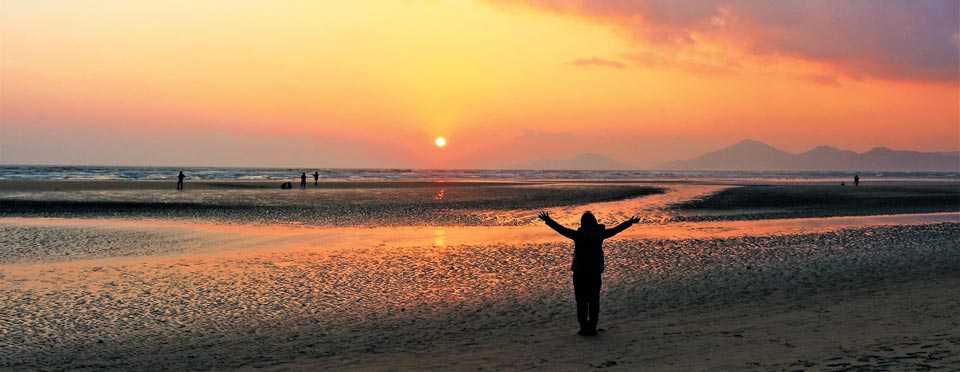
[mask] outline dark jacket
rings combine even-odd
[[[604,225],[600,224],[590,227],[582,227],[576,231],[563,226],[551,219],[546,219],[546,224],[562,235],[573,240],[575,244],[571,270],[578,273],[603,273],[605,266],[602,245],[603,240],[609,238],[626,229],[632,225],[631,221],[626,221],[610,229],[606,229]]]

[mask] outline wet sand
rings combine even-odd
[[[10,190],[0,193],[0,217],[30,217],[164,219],[189,220],[200,222],[214,221],[225,224],[289,224],[319,226],[462,226],[469,225],[489,226],[530,224],[535,218],[535,213],[526,213],[520,218],[515,211],[536,211],[541,209],[627,199],[666,192],[666,188],[634,184],[463,182],[382,182],[330,183],[320,187],[309,186],[307,190],[251,189],[235,188],[236,185],[256,185],[260,183],[241,182],[231,183],[232,188],[178,191],[153,189],[154,181],[50,181],[34,190],[22,188],[24,182],[0,181],[0,185],[15,184]]]
[[[671,208],[678,213],[676,220],[685,221],[728,220],[751,220],[839,216],[950,212],[960,211],[960,184],[874,185],[850,186],[820,185],[754,185],[727,188],[707,196],[678,203]]]
[[[821,217],[960,212],[960,183],[931,183],[843,186],[802,183],[732,184],[728,181],[709,182],[669,181],[643,182],[577,180],[573,181],[450,182],[390,181],[328,182],[302,190],[283,190],[266,187],[273,184],[263,181],[198,181],[195,188],[181,193],[165,189],[170,182],[156,181],[0,181],[0,217],[104,218],[189,220],[201,223],[212,221],[223,224],[285,224],[319,226],[520,226],[536,224],[536,210],[556,209],[565,214],[579,215],[586,205],[611,223],[639,214],[645,224],[678,222],[786,219]]]
[[[569,268],[571,245],[533,220],[535,210],[464,209],[456,213],[481,215],[488,225],[453,224],[432,226],[416,223],[400,226],[269,224],[174,218],[145,220],[135,212],[114,218],[36,218],[24,212],[0,220],[0,368],[10,370],[133,370],[262,369],[274,370],[519,369],[578,370],[609,367],[631,370],[807,370],[960,368],[960,275],[960,214],[948,214],[753,221],[673,222],[670,204],[711,195],[730,186],[665,185],[669,192],[625,199],[604,199],[623,189],[605,189],[599,198],[548,208],[561,222],[572,226],[582,209],[593,209],[606,224],[640,212],[645,222],[605,244],[608,266],[604,282],[600,337],[577,337]],[[504,189],[471,198],[475,202],[501,197]],[[118,197],[110,190],[101,201]]]

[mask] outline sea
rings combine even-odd
[[[563,170],[465,170],[417,169],[311,169],[275,168],[206,167],[185,168],[175,167],[91,166],[61,166],[5,165],[0,167],[0,180],[40,181],[41,180],[175,180],[181,170],[192,180],[228,180],[247,181],[270,180],[291,180],[299,177],[301,172],[312,174],[319,171],[322,180],[349,181],[422,181],[445,180],[630,180],[641,179],[729,179],[746,180],[750,179],[769,180],[819,180],[848,179],[857,174],[864,179],[883,180],[960,181],[960,172],[886,172],[872,171],[868,172],[806,171],[659,171],[637,170],[595,171]]]

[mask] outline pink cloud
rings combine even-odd
[[[686,50],[702,42],[718,43],[749,55],[764,56],[783,56],[828,64],[838,73],[850,78],[900,79],[945,82],[958,82],[960,45],[957,31],[960,27],[960,2],[953,0],[902,1],[834,0],[789,1],[709,0],[486,0],[503,7],[519,6],[588,19],[617,27],[639,42],[665,50]]]

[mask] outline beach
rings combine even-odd
[[[0,297],[0,370],[411,370],[518,369],[577,370],[604,368],[628,370],[901,370],[960,368],[960,244],[960,185],[949,182],[844,187],[825,184],[687,181],[501,180],[436,182],[428,181],[322,182],[305,190],[279,190],[275,182],[190,182],[183,193],[160,181],[0,181]],[[591,209],[608,226],[639,214],[639,224],[607,242],[599,337],[578,337],[569,267],[573,244],[544,226],[535,215],[545,209],[562,224],[575,228],[582,212]]]
[[[0,1],[0,372],[309,371],[960,371],[960,0],[894,1],[428,0],[276,1]]]

